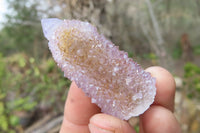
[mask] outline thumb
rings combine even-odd
[[[97,114],[92,117],[91,117],[89,125],[89,129],[91,133],[135,133],[135,132],[132,127],[127,123],[129,122],[124,121],[112,116],[105,114]]]

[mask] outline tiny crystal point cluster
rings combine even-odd
[[[153,102],[156,94],[155,79],[149,73],[144,71],[139,65],[130,58],[128,58],[128,54],[126,52],[122,51],[110,41],[106,39],[103,35],[98,34],[97,29],[93,26],[87,22],[83,22],[78,20],[62,20],[55,18],[50,18],[48,19],[41,19],[42,26],[45,37],[49,40],[49,47],[55,60],[60,68],[64,71],[64,76],[75,82],[84,92],[87,96],[91,97],[91,102],[96,104],[100,107],[102,112],[112,115],[124,120],[128,120],[130,117],[139,115],[149,108],[149,107]]]

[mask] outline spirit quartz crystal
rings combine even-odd
[[[81,88],[86,95],[91,98],[91,102],[96,104],[100,107],[102,112],[112,115],[124,120],[128,120],[130,117],[139,115],[146,111],[153,102],[156,94],[155,79],[149,73],[144,71],[139,65],[130,58],[128,58],[128,54],[126,52],[122,51],[110,41],[103,36],[98,33],[96,28],[92,25],[87,22],[83,22],[78,20],[62,20],[55,18],[49,18],[47,19],[43,19],[41,20],[43,31],[45,36],[49,41],[49,48],[52,53],[54,59],[57,63],[60,68],[64,71],[64,76],[75,82],[79,88]]]

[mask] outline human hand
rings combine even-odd
[[[63,122],[61,128],[60,133],[135,133],[134,129],[127,122],[106,114],[101,113],[100,108],[95,104],[91,103],[90,98],[85,95],[80,88],[78,88],[74,82],[72,82],[68,95],[65,107],[64,116]],[[174,109],[175,82],[172,75],[166,70],[160,67],[151,67],[145,70],[150,72],[152,76],[156,78],[156,83],[157,91],[154,103],[150,107],[147,111],[140,116],[140,133],[181,133],[180,127],[173,113]]]

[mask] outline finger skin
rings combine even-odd
[[[85,125],[81,125],[75,124],[72,122],[66,119],[65,118],[64,116],[63,122],[61,126],[60,133],[89,133],[89,129],[87,124]]]
[[[146,111],[141,117],[140,115],[140,121],[142,125],[140,133],[181,133],[181,129],[179,124],[175,117],[171,111],[161,106],[154,105]]]
[[[129,122],[124,121],[112,116],[106,114],[100,113],[102,114],[97,114],[93,116],[90,120],[90,124],[92,124],[92,126],[99,127],[97,128],[102,129],[105,131],[99,132],[95,132],[98,133],[102,133],[106,131],[110,131],[105,133],[135,133],[135,132],[132,127],[127,123]],[[95,133],[94,131],[90,133]]]
[[[172,75],[165,69],[161,67],[155,66],[154,67],[150,67],[145,70],[149,72],[150,72],[152,76],[156,78],[156,89],[157,87],[156,93],[155,100],[153,104],[155,105],[159,105],[164,107],[172,111],[173,113],[174,109],[174,105],[175,89],[176,87],[174,79]]]
[[[85,96],[84,92],[79,88],[77,86],[74,82],[72,82],[68,95],[65,107],[63,125],[62,123],[61,130],[62,132],[64,127],[67,132],[69,129],[67,128],[71,128],[72,131],[70,132],[77,133],[83,132],[83,130],[84,130],[88,131],[88,127],[89,119],[95,114],[100,113],[100,108],[95,104],[91,103],[91,101],[89,97]],[[81,128],[81,129],[77,131],[77,127],[76,126],[80,126]],[[73,127],[76,127],[73,132],[72,128]],[[71,126],[68,125],[72,124],[71,125]]]

